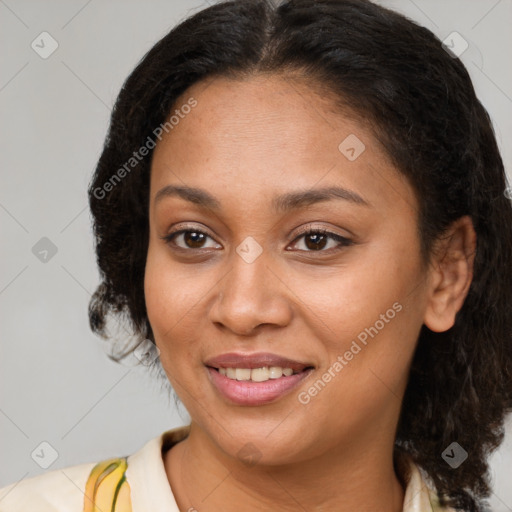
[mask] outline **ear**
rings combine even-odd
[[[476,234],[470,216],[463,216],[455,221],[438,240],[433,252],[429,273],[429,284],[427,305],[424,318],[425,325],[434,332],[442,332],[451,328],[454,324],[456,314],[461,308],[468,292],[473,276],[473,268],[476,249]]]

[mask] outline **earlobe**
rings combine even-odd
[[[474,259],[476,250],[476,234],[470,216],[463,216],[453,223],[438,241],[436,249],[433,254],[430,269],[428,296],[428,300],[423,323],[431,330],[435,332],[443,332],[449,329],[454,325],[456,313],[461,309],[468,292],[473,276]]]

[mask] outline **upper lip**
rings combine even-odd
[[[249,369],[265,367],[275,367],[290,368],[296,371],[301,371],[308,367],[314,367],[309,363],[304,363],[271,353],[256,353],[252,354],[232,353],[225,353],[209,359],[204,364],[214,368],[245,368]]]

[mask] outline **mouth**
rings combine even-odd
[[[313,368],[312,366],[308,366],[301,370],[295,370],[289,367],[271,366],[266,366],[257,368],[221,367],[208,367],[216,371],[221,375],[226,376],[228,379],[240,381],[263,382],[284,377],[288,377],[292,375],[296,375]]]
[[[315,370],[314,365],[293,360],[272,354],[256,354],[248,355],[231,353],[219,356],[204,362],[211,382],[218,393],[227,401],[238,405],[253,406],[274,402],[287,394]]]

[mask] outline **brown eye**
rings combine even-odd
[[[314,250],[319,249],[323,249],[327,245],[328,239],[327,235],[316,233],[312,233],[305,236],[305,243],[308,249]]]
[[[194,231],[186,231],[182,233],[183,235],[183,239],[185,243],[188,247],[195,248],[201,248],[204,243],[206,236],[208,236],[203,233]]]
[[[321,228],[315,228],[303,232],[300,236],[295,239],[295,243],[299,239],[304,238],[304,244],[306,248],[306,252],[328,252],[328,250],[332,248],[336,250],[340,249],[344,246],[352,245],[352,241],[335,233],[333,233]],[[338,243],[326,250],[323,250],[328,244],[330,240]]]
[[[183,229],[160,238],[164,239],[168,243],[175,245],[179,248],[184,249],[200,249],[205,248],[204,245],[206,240],[211,238],[208,234],[202,231],[194,229]],[[181,244],[175,241],[181,238]]]

